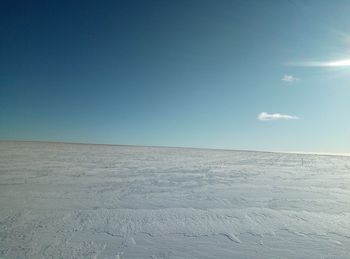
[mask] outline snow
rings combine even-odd
[[[350,258],[350,157],[346,156],[278,153],[172,148],[138,147],[103,145],[88,145],[30,142],[0,142],[0,258],[229,258]]]

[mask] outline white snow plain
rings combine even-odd
[[[248,258],[350,258],[350,157],[342,156],[193,149],[67,144],[31,142],[0,142],[0,258]]]

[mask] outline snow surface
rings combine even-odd
[[[350,157],[301,154],[290,154],[238,151],[93,145],[87,145],[29,142],[0,142],[0,258],[259,258],[350,258]]]

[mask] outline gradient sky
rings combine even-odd
[[[201,0],[151,1],[0,1],[0,140],[37,140],[140,145],[156,145],[282,151],[335,152],[350,154],[350,1],[208,1]]]

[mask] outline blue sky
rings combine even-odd
[[[350,1],[189,1],[1,1],[0,13],[0,140],[34,140],[121,144],[202,147],[235,149],[350,153],[350,17]]]

